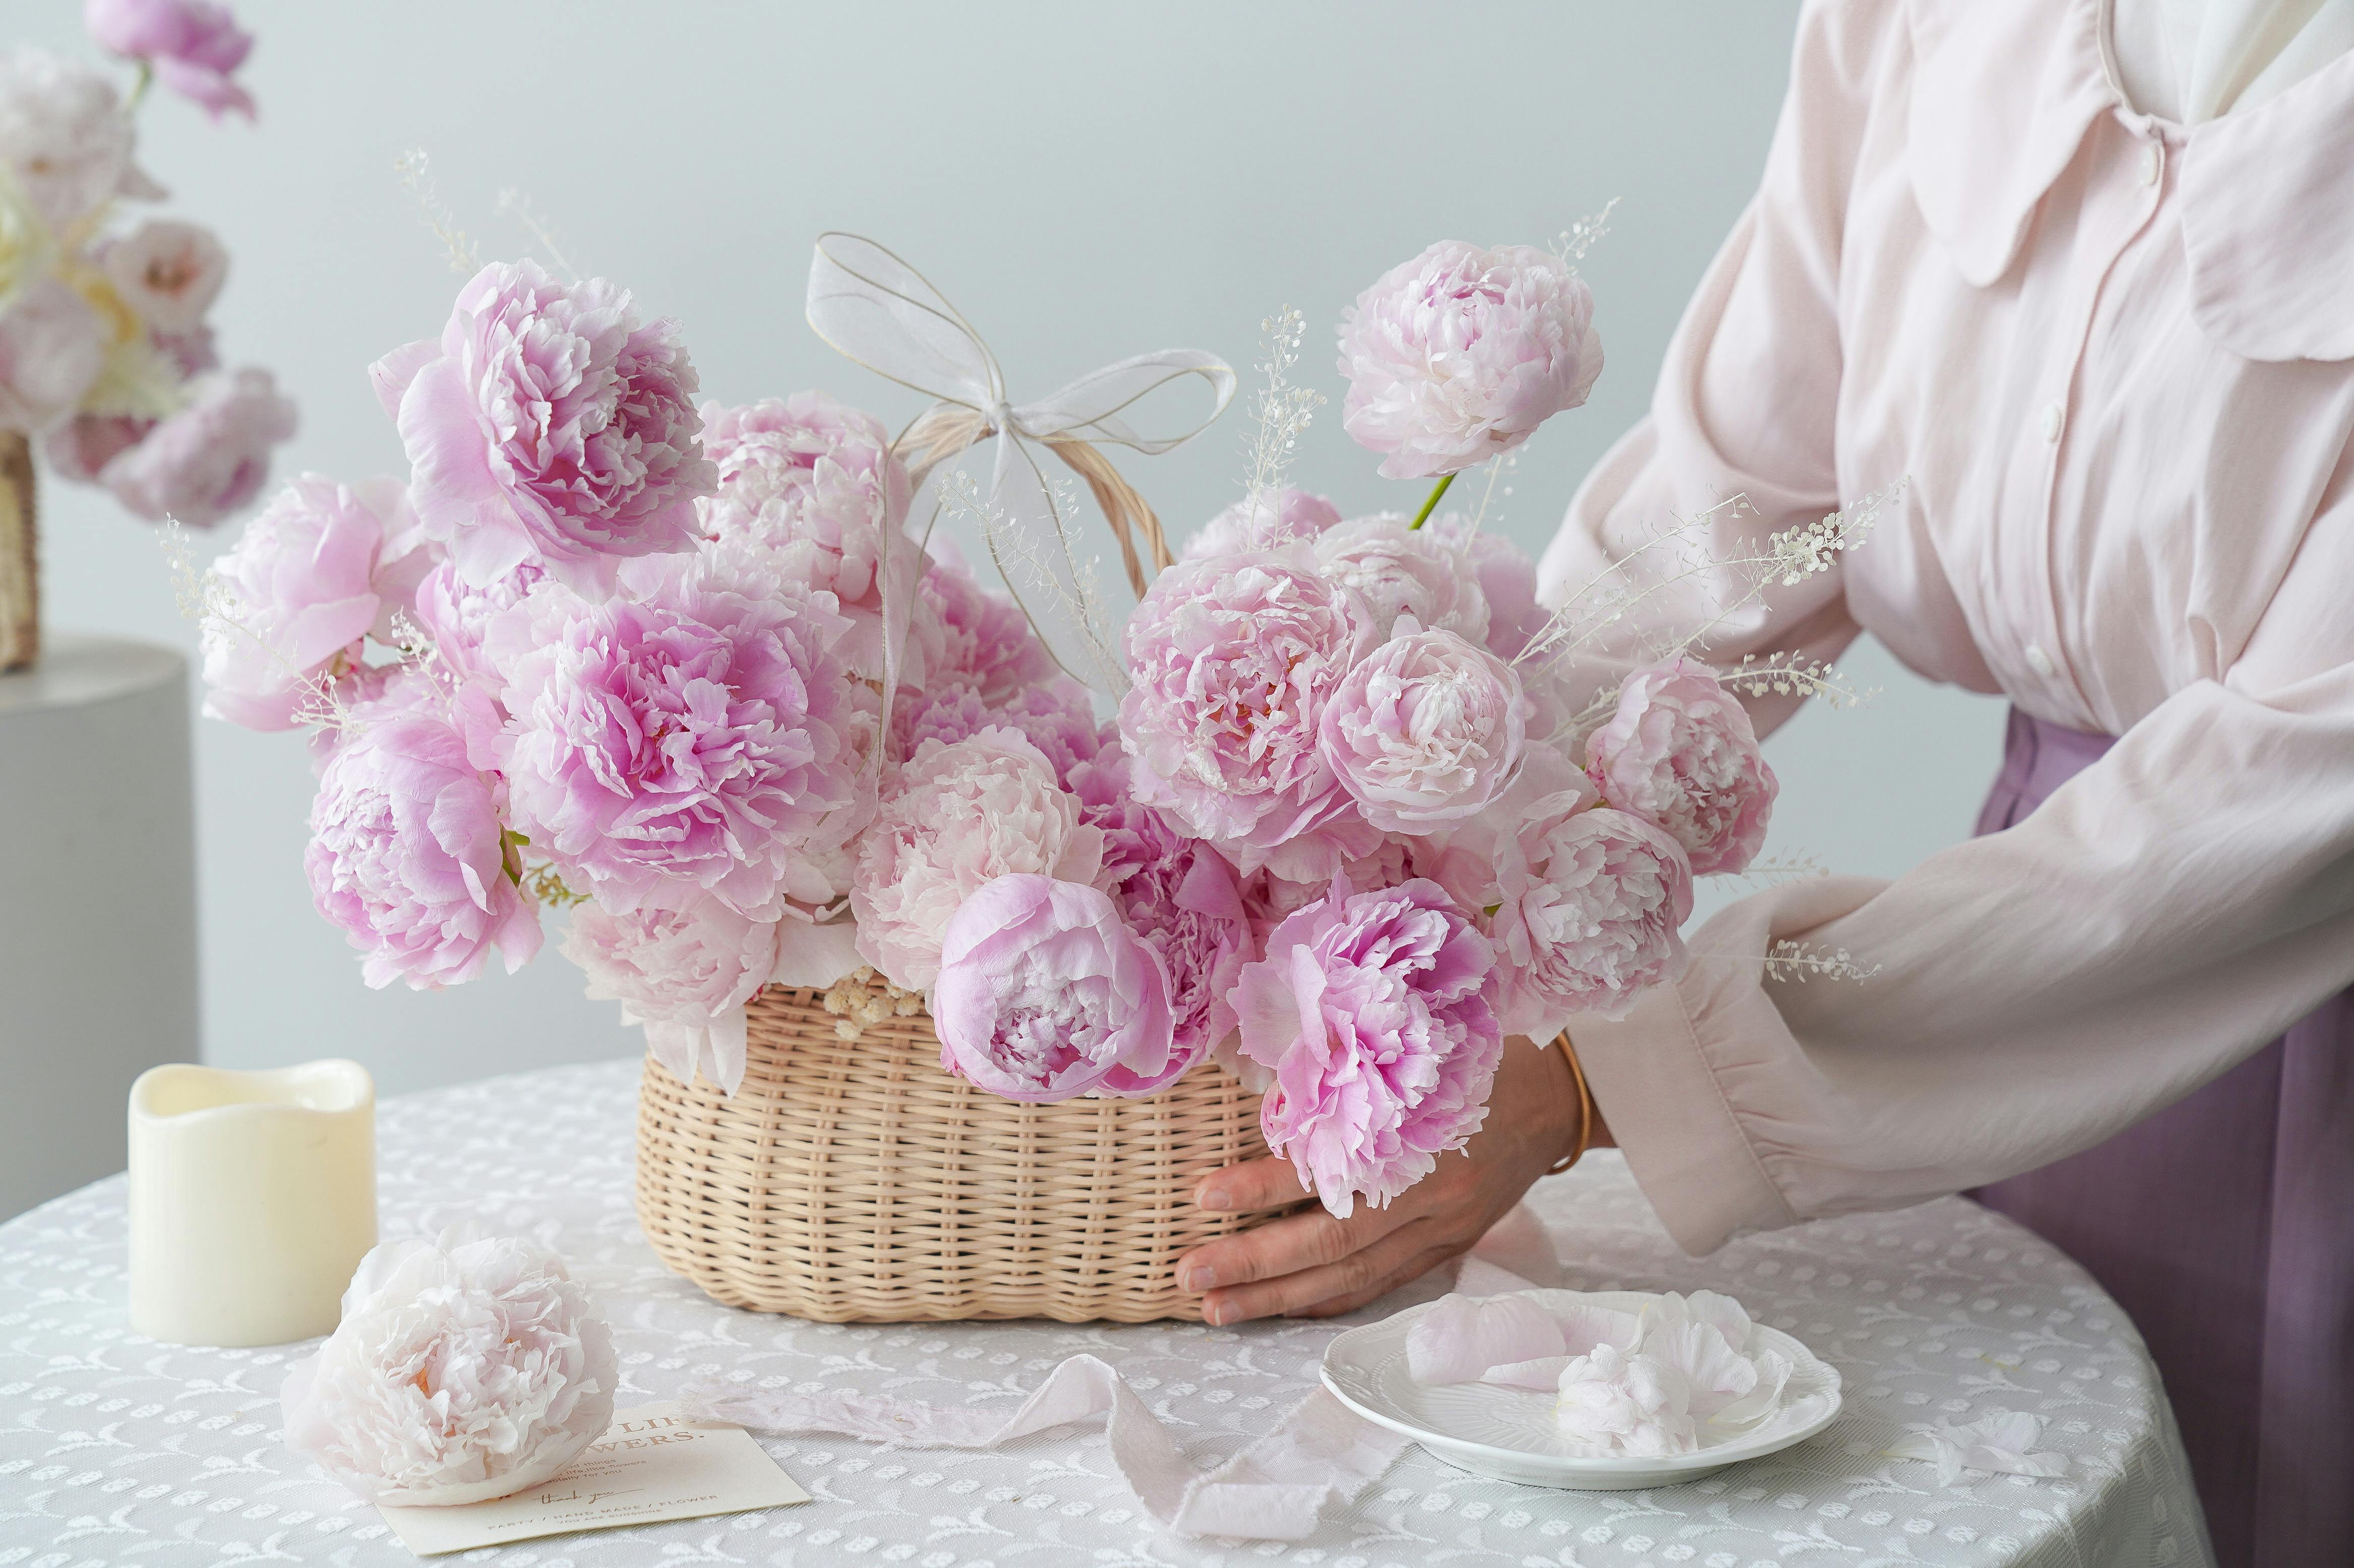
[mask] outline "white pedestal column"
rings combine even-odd
[[[0,676],[0,1217],[124,1168],[128,1090],[142,1070],[168,1061],[196,1062],[199,1050],[192,764],[186,662],[175,650],[122,640],[53,633],[36,671]]]

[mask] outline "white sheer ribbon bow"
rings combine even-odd
[[[854,362],[936,400],[901,436],[897,444],[920,490],[938,491],[927,483],[949,460],[982,440],[996,439],[991,478],[978,498],[984,540],[1002,576],[1045,645],[1066,670],[1091,686],[1115,694],[1125,685],[1116,642],[1117,623],[1070,518],[1029,443],[1042,444],[1088,482],[1120,546],[1128,584],[1140,598],[1147,586],[1146,557],[1157,570],[1172,559],[1155,515],[1097,449],[1105,443],[1150,455],[1165,452],[1195,436],[1222,412],[1235,391],[1235,375],[1222,360],[1196,350],[1169,350],[1130,357],[1080,377],[1040,401],[1012,404],[1000,366],[972,325],[920,273],[874,240],[832,231],[818,239],[808,286],[807,318],[821,339]],[[1205,381],[1214,396],[1209,414],[1173,433],[1147,433],[1128,422],[1149,395],[1190,376]],[[885,604],[886,644],[896,648],[907,611]],[[886,693],[897,683],[895,652],[885,670]]]

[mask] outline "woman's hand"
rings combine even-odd
[[[1506,1041],[1485,1123],[1461,1153],[1440,1155],[1436,1170],[1383,1210],[1362,1203],[1348,1220],[1338,1220],[1320,1208],[1194,1247],[1178,1261],[1179,1287],[1204,1296],[1204,1320],[1216,1326],[1275,1314],[1318,1318],[1349,1312],[1471,1247],[1553,1163],[1575,1148],[1580,1113],[1575,1080],[1564,1053],[1513,1037]],[[1223,1213],[1280,1207],[1307,1196],[1289,1161],[1268,1157],[1211,1173],[1198,1183],[1194,1200],[1202,1209]]]

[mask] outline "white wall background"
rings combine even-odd
[[[1505,0],[1455,13],[1408,2],[819,6],[408,0],[397,5],[240,0],[239,15],[261,40],[246,75],[262,118],[217,128],[162,93],[143,115],[143,163],[175,193],[167,209],[214,226],[236,258],[216,323],[229,362],[268,365],[303,408],[303,429],[281,465],[353,478],[398,467],[402,453],[362,374],[376,354],[439,329],[458,283],[390,167],[406,148],[429,148],[443,196],[491,258],[528,248],[495,202],[512,185],[556,220],[575,265],[624,281],[650,313],[680,317],[708,394],[732,402],[821,385],[898,423],[909,398],[832,356],[805,328],[799,307],[811,240],[829,227],[873,235],[927,270],[989,337],[1022,398],[1131,351],[1198,345],[1247,366],[1266,314],[1296,303],[1312,323],[1308,371],[1338,397],[1328,348],[1338,311],[1373,276],[1437,238],[1539,243],[1618,196],[1615,231],[1587,263],[1610,365],[1588,408],[1556,420],[1527,447],[1501,526],[1537,551],[1591,461],[1639,415],[1681,306],[1755,182],[1785,82],[1795,0],[1696,0],[1671,5]],[[343,939],[312,913],[300,865],[312,780],[300,741],[202,722],[196,738],[207,1055],[232,1066],[350,1054],[391,1092],[638,1048],[560,956],[448,993],[367,992]],[[1768,747],[1786,786],[1776,837],[1849,871],[1892,875],[1966,832],[1998,758],[1999,705],[1922,683],[1866,645],[1850,667],[1882,694],[1863,712],[1805,714]],[[53,623],[194,646],[151,534],[91,491],[47,490],[48,599]],[[1178,530],[1231,500],[1242,465],[1240,418],[1186,449],[1127,469]],[[1352,510],[1412,504],[1327,418],[1308,442],[1298,477]],[[88,57],[73,0],[10,7],[20,37]]]

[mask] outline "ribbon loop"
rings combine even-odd
[[[818,239],[808,286],[807,317],[820,338],[853,362],[934,399],[896,443],[916,483],[939,504],[934,480],[961,454],[986,439],[996,442],[990,481],[981,499],[984,543],[1041,640],[1065,670],[1089,685],[1117,694],[1124,677],[1106,641],[1124,616],[1108,613],[1091,564],[1076,547],[1073,526],[1029,443],[1042,444],[1087,482],[1111,527],[1129,588],[1140,599],[1154,571],[1171,561],[1158,518],[1097,447],[1117,444],[1148,456],[1166,452],[1200,433],[1224,411],[1236,389],[1235,372],[1216,356],[1189,349],[1134,355],[1087,374],[1037,402],[1013,405],[995,358],[969,322],[926,278],[888,249],[859,236],[830,231]],[[1196,377],[1214,394],[1210,412],[1192,423],[1167,430],[1140,429],[1140,407],[1156,393]],[[905,623],[888,603],[892,578],[885,571],[885,627]],[[885,700],[896,683],[895,658],[886,666]]]

